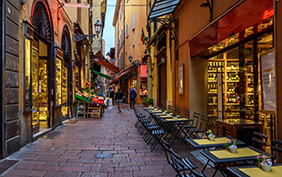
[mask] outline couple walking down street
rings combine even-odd
[[[133,86],[131,86],[130,93],[130,108],[133,109],[134,109],[135,103],[135,99],[137,94],[136,93],[135,88],[134,90]],[[115,98],[117,101],[118,109],[120,113],[121,111],[121,105],[122,101],[124,98],[122,91],[121,92],[119,87],[118,92],[116,92],[116,98]]]

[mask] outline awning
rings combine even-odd
[[[149,19],[155,18],[166,15],[172,13],[177,6],[179,4],[180,0],[156,0],[155,4],[153,4],[153,6],[149,16]]]
[[[110,80],[111,78],[111,76],[109,76],[94,70],[92,70],[90,71],[102,77],[106,78]]]
[[[140,65],[140,77],[143,78],[147,78],[148,75],[147,70],[147,65]]]
[[[120,69],[116,66],[103,59],[102,59],[99,57],[93,54],[91,54],[91,58],[90,61],[93,62],[97,63],[99,65],[103,66],[108,69],[113,70],[111,71],[118,72],[119,70]]]
[[[128,74],[129,74],[134,71],[137,67],[138,66],[132,66],[130,67],[123,72],[118,75],[112,82],[118,81],[121,77],[126,76]]]

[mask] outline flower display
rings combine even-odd
[[[257,159],[258,163],[261,163],[263,165],[272,165],[272,162],[270,157],[265,155],[260,155],[256,157],[256,161]]]
[[[235,139],[232,139],[228,141],[225,145],[227,147],[228,147],[232,146],[233,148],[236,147],[237,149],[237,143]]]
[[[210,130],[206,131],[206,133],[205,133],[208,139],[212,141],[214,140],[215,136],[213,132],[211,131],[213,130],[208,129]]]
[[[225,145],[229,151],[233,152],[231,153],[236,153],[237,151],[237,143],[235,139],[232,139],[228,141]]]

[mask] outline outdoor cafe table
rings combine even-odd
[[[256,177],[260,176],[265,177],[281,177],[282,175],[282,164],[274,164],[273,166],[272,164],[271,170],[268,172],[262,170],[264,169],[257,167],[259,166],[253,166],[235,167],[228,167],[227,170],[233,174],[238,177]]]
[[[213,147],[221,147],[225,145],[229,140],[234,139],[234,138],[228,136],[226,137],[216,137],[215,136],[214,141],[211,141],[206,138],[200,139],[186,139],[187,142],[195,148],[200,148],[207,149]],[[246,144],[245,143],[239,140],[236,140],[237,144],[237,146],[241,146]]]
[[[242,161],[248,161],[255,160],[255,156],[256,157],[261,154],[266,154],[264,155],[272,157],[271,155],[264,152],[254,147],[250,146],[246,147],[238,148],[236,153],[232,153],[226,149],[218,150],[212,150],[200,151],[201,154],[205,156],[208,160],[205,166],[202,171],[203,172],[211,160],[215,165],[216,170],[215,171],[213,175],[213,176],[218,172],[216,171],[220,171],[223,176],[225,176],[224,174],[226,171],[226,164],[230,164],[228,165],[231,166],[231,163],[235,164],[235,162]]]
[[[176,138],[180,138],[177,136],[182,133],[180,132],[183,132],[182,128],[178,126],[177,125],[177,124],[182,123],[189,122],[193,120],[191,119],[189,119],[182,116],[177,116],[177,118],[173,118],[174,117],[165,115],[163,116],[155,116],[157,117],[164,123],[164,127],[163,127],[168,133],[170,128],[171,132],[171,134],[174,135],[175,138],[173,139],[172,143],[170,143],[171,145],[171,147],[174,142]],[[168,141],[168,143],[171,139],[172,137],[172,135]]]

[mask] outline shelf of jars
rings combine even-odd
[[[218,91],[218,83],[217,76],[218,74],[222,74],[223,96],[224,112],[226,112],[225,116],[236,117],[241,114],[240,113],[240,108],[239,110],[240,103],[238,97],[238,86],[240,81],[239,76],[239,64],[238,60],[220,60],[222,61],[217,60],[213,61],[214,60],[210,60],[208,63],[208,95],[209,99],[208,104],[208,112],[209,116],[216,116],[218,115],[217,111],[218,105],[217,101]],[[230,109],[230,105],[231,106],[236,107]]]

